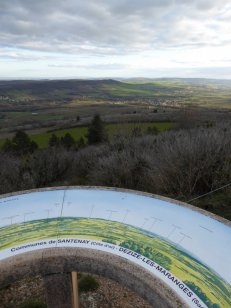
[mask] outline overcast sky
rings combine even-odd
[[[231,0],[86,0],[0,0],[0,78],[27,78],[122,77],[190,77],[231,78]]]

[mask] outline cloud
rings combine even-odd
[[[79,64],[80,65],[75,65],[67,63],[63,63],[65,64],[49,64],[48,67],[55,68],[75,69],[79,69],[90,70],[88,69],[95,70],[118,70],[129,69],[130,67],[131,66],[127,65],[119,63],[106,63],[96,64],[92,64],[86,65],[88,64],[83,65]]]
[[[21,62],[28,61],[39,61],[50,60],[54,60],[54,56],[50,55],[46,55],[36,54],[30,52],[20,51],[15,51],[6,48],[6,50],[0,50],[0,59],[3,59],[11,61],[18,61],[16,62],[23,61]]]
[[[73,77],[78,72],[79,76],[151,76],[163,75],[170,76],[208,76],[229,78],[230,72],[231,41],[230,37],[231,7],[230,0],[113,0],[41,0],[37,1],[27,0],[0,0],[0,48],[1,76],[15,77],[24,75],[29,77],[44,76],[70,76],[70,71]]]
[[[230,43],[230,33],[228,25],[231,8],[228,0],[196,0],[192,1],[184,0],[109,0],[86,1],[78,0],[42,0],[38,1],[24,0],[14,0],[8,1],[0,0],[0,48],[16,48],[22,50],[26,50],[75,54],[90,54],[107,55],[135,53],[144,50],[167,48],[210,46],[218,46]]]

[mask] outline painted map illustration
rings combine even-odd
[[[164,200],[146,195],[125,191],[115,191],[111,189],[82,188],[61,189],[47,190],[4,197],[0,199],[0,261],[11,256],[33,250],[54,247],[82,247],[106,251],[125,258],[142,266],[165,282],[170,287],[186,302],[192,307],[207,307],[211,308],[226,307],[231,307],[230,297],[231,291],[230,281],[231,277],[229,260],[231,253],[231,228],[227,225],[191,209],[177,204],[170,200]]]

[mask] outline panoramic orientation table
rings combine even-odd
[[[21,255],[25,256],[29,253],[52,248],[72,248],[85,249],[93,253],[102,252],[124,259],[144,270],[160,281],[190,307],[230,307],[231,281],[230,261],[231,251],[231,232],[230,223],[226,220],[186,204],[158,196],[134,191],[97,187],[61,187],[28,191],[0,196],[0,270],[3,262]]]

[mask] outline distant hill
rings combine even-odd
[[[182,83],[187,84],[195,84],[199,85],[204,84],[212,84],[226,86],[231,88],[231,80],[225,79],[217,79],[197,78],[164,78],[166,77],[160,78],[150,78],[137,77],[133,78],[121,78],[115,79],[122,82],[135,82],[139,83],[162,82]]]
[[[64,98],[69,99],[77,96],[92,95],[96,97],[107,97],[106,91],[104,90],[105,86],[111,86],[120,84],[120,81],[110,80],[33,80],[29,81],[27,80],[23,80],[17,81],[0,81],[0,95],[13,97],[16,99],[22,96],[29,97],[35,99],[62,99]]]
[[[201,79],[162,78],[158,79],[136,78],[122,80],[114,80],[110,79],[104,80],[40,80],[0,81],[0,106],[2,101],[7,99],[21,101],[36,100],[42,102],[42,101],[69,102],[75,100],[109,100],[113,101],[120,100],[127,101],[131,100],[135,101],[154,100],[154,103],[171,105],[188,104],[198,105],[207,107],[230,108],[231,104],[231,81],[227,80]]]

